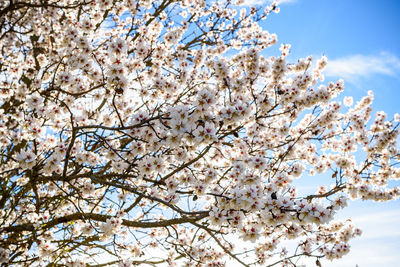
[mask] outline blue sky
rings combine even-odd
[[[271,14],[263,23],[263,27],[272,33],[278,33],[278,43],[288,43],[292,45],[290,58],[294,61],[301,57],[326,55],[331,63],[326,72],[327,80],[340,77],[345,79],[346,85],[345,95],[360,97],[369,90],[373,90],[375,94],[374,106],[376,110],[383,110],[392,115],[400,110],[396,96],[400,96],[400,20],[397,16],[400,12],[400,1],[392,0],[385,0],[379,1],[368,0],[282,0],[281,11],[278,15]],[[280,46],[275,46],[276,51]]]
[[[400,12],[400,1],[392,0],[282,0],[280,14],[271,14],[262,24],[263,28],[278,35],[278,45],[267,50],[266,54],[279,55],[279,43],[288,43],[292,45],[289,61],[297,61],[298,58],[312,55],[317,58],[325,54],[328,58],[328,67],[325,73],[326,82],[343,78],[346,86],[342,96],[353,96],[355,101],[366,95],[368,90],[374,90],[375,100],[373,105],[374,113],[381,110],[387,112],[389,118],[393,118],[394,113],[400,113],[400,20],[397,16]],[[359,267],[370,267],[374,266],[395,267],[399,266],[400,256],[400,200],[392,202],[378,203],[367,201],[353,201],[348,208],[339,213],[339,218],[345,218],[350,217],[363,231],[363,235],[350,243],[352,247],[351,252],[339,261],[330,262],[325,260],[321,262],[323,266],[355,267],[357,263]],[[254,3],[258,4],[266,1],[256,0],[248,0],[247,4]],[[306,266],[315,266],[315,262],[309,262]],[[318,180],[313,179],[314,184]]]

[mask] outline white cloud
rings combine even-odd
[[[362,239],[366,241],[370,239],[379,239],[383,240],[387,238],[395,238],[400,236],[400,230],[398,226],[400,223],[400,210],[395,209],[379,212],[375,212],[368,214],[356,216],[352,218],[352,219],[356,226],[360,227],[363,231]],[[375,242],[371,240],[370,242]]]
[[[357,222],[362,223],[368,222],[373,224],[378,222],[383,223],[393,223],[397,222],[400,223],[400,210],[396,209],[388,209],[390,210],[385,210],[383,211],[360,215],[354,218]]]
[[[396,76],[400,71],[400,59],[395,55],[386,52],[382,52],[378,55],[353,55],[336,59],[330,60],[329,59],[327,67],[323,73],[327,76],[333,76],[343,78],[347,81],[353,82],[357,81],[361,78],[366,78],[372,75],[378,74],[392,76]]]

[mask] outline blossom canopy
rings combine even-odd
[[[279,55],[267,56],[269,47],[277,43],[277,35],[262,28],[259,22],[280,11],[276,3],[255,7],[241,6],[243,1],[167,0],[39,0],[17,1],[9,0],[0,2],[0,174],[0,263],[4,266],[131,266],[135,265],[172,266],[223,266],[231,262],[244,266],[295,266],[296,258],[311,257],[318,262],[337,259],[349,252],[349,240],[362,232],[349,221],[334,221],[337,211],[346,207],[349,199],[388,201],[398,198],[400,190],[392,181],[400,178],[398,139],[399,115],[390,120],[384,112],[372,113],[373,92],[358,100],[346,96],[342,104],[338,97],[344,89],[344,81],[324,82],[323,70],[328,63],[326,56],[316,60],[310,56],[291,63],[287,58],[292,46],[282,43]],[[305,194],[295,186],[309,175],[321,175],[321,186],[312,194]]]

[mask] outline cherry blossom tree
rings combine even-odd
[[[276,3],[259,7],[240,6],[242,1],[168,0],[5,0],[0,2],[0,175],[0,263],[4,266],[130,266],[134,265],[173,266],[222,266],[229,262],[238,266],[295,266],[299,258],[312,257],[318,266],[325,260],[340,258],[349,251],[348,240],[362,233],[349,221],[334,221],[336,212],[345,207],[349,198],[379,201],[388,201],[399,197],[400,191],[391,180],[399,179],[397,140],[400,114],[389,120],[384,112],[372,113],[373,92],[353,103],[352,97],[337,98],[344,89],[344,81],[324,83],[323,71],[328,59],[301,58],[296,62],[287,61],[290,45],[281,44],[281,54],[270,56],[267,48],[277,43],[277,37],[259,26],[259,22],[280,10]],[[309,175],[321,175],[321,185],[314,194],[306,194],[295,188]]]

